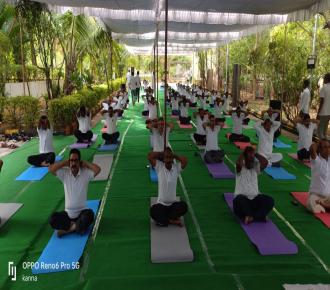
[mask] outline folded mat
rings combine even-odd
[[[201,157],[207,168],[212,177],[216,179],[220,179],[235,178],[235,174],[231,172],[227,165],[224,162],[218,163],[209,164],[204,161],[204,153],[200,153]]]
[[[193,134],[190,134],[190,136],[193,142],[196,146],[198,149],[203,150],[205,149],[205,145],[197,145],[197,144],[194,138]]]
[[[93,138],[92,136],[91,142],[87,143],[75,143],[70,145],[70,148],[82,149],[87,148],[96,141],[98,135],[97,134],[93,134]]]
[[[100,151],[115,151],[118,147],[120,143],[120,140],[118,140],[117,143],[113,144],[106,145],[104,144],[98,147],[97,150]]]
[[[310,168],[311,168],[311,165],[310,160],[306,160],[306,159],[302,161],[299,160],[297,156],[297,154],[291,153],[292,154],[288,154],[288,156],[292,157],[292,158],[301,163],[305,165]]]
[[[180,128],[187,129],[192,129],[193,128],[191,124],[181,124],[180,121],[177,121],[178,124]]]
[[[18,210],[24,205],[21,203],[0,203],[0,216],[1,220],[0,227],[2,227]]]
[[[281,140],[277,139],[277,141],[275,142],[273,142],[273,146],[277,148],[291,148],[291,145],[283,143]]]
[[[307,204],[309,193],[307,192],[291,192],[291,193],[297,201],[299,201],[303,206],[307,208]],[[330,213],[328,212],[324,213],[315,213],[314,216],[320,220],[329,228],[330,228]]]
[[[150,224],[151,240],[151,259],[152,263],[164,263],[185,262],[189,262],[193,261],[194,257],[192,250],[190,247],[188,235],[185,226],[183,217],[182,219],[181,217],[182,227],[175,225],[170,225],[167,227],[163,227],[157,226],[151,218]],[[157,197],[151,197],[151,206],[157,202]]]
[[[286,290],[330,290],[330,284],[283,284],[283,288]]]
[[[17,181],[38,181],[40,180],[49,172],[48,167],[39,167],[31,166],[28,168],[15,179]],[[62,160],[63,158],[63,156],[56,156],[55,160],[56,162]]]
[[[71,270],[76,270],[75,266],[76,266],[83,253],[86,244],[90,233],[91,233],[93,226],[90,226],[84,235],[80,235],[76,233],[65,235],[60,238],[57,237],[57,233],[55,230],[49,241],[38,260],[32,268],[32,273],[37,274],[55,272],[61,272]],[[87,207],[93,210],[96,217],[96,215],[99,205],[100,200],[87,200]],[[44,267],[41,265],[48,265],[49,267]]]
[[[296,178],[297,177],[287,172],[284,168],[280,167],[278,167],[268,166],[264,171],[274,179],[277,180],[295,180]]]
[[[101,169],[101,172],[93,179],[94,181],[103,180],[107,180],[110,172],[113,161],[113,154],[95,154],[93,159],[93,163],[97,164]]]
[[[286,238],[279,230],[274,223],[270,219],[266,222],[254,222],[247,225],[240,220],[239,221],[240,224],[250,240],[257,248],[261,255],[275,255],[296,254],[298,253],[298,249],[296,244],[286,239]],[[234,197],[233,193],[225,193],[224,197],[227,204],[233,213],[233,201]]]
[[[154,168],[150,165],[149,164],[149,169],[150,179],[151,181],[157,183],[158,181],[158,176]]]

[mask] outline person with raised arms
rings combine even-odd
[[[32,165],[38,167],[47,167],[55,162],[55,151],[53,145],[53,130],[51,127],[49,120],[47,116],[44,115],[40,117],[39,122],[37,127],[37,131],[39,139],[39,154],[37,155],[32,155],[28,157],[27,162]]]
[[[242,130],[243,132],[243,122],[246,117],[248,114],[248,113],[241,110],[240,106],[238,106],[235,111],[231,111],[230,113],[232,117],[233,122],[233,126],[231,136],[230,134],[229,140],[232,142],[250,142],[250,138],[247,136],[243,135]]]
[[[153,152],[163,152],[164,148],[164,134],[166,134],[166,147],[168,147],[169,137],[169,135],[174,126],[172,123],[166,123],[166,129],[165,131],[164,120],[161,116],[158,121],[159,122],[151,122],[151,126],[150,126],[152,134],[152,138],[151,136],[152,142]]]
[[[205,130],[203,126],[203,123],[207,123],[209,120],[208,115],[209,117],[208,112],[200,108],[199,110],[198,108],[198,112],[194,112],[193,115],[195,117],[196,121],[196,132],[193,136],[195,141],[196,141],[197,145],[205,145],[206,143],[206,135]]]
[[[263,120],[269,119],[273,122],[276,121],[280,121],[280,110],[272,109],[274,108],[270,107],[266,110],[262,111],[261,115]],[[274,140],[276,141],[277,139],[280,135],[280,128],[278,128],[274,133]]]
[[[168,146],[165,151],[159,152],[150,152],[148,155],[149,162],[156,170],[158,178],[158,198],[157,203],[150,207],[150,216],[155,221],[158,226],[167,226],[170,224],[182,226],[180,218],[185,215],[188,209],[186,202],[182,201],[177,201],[176,196],[177,181],[181,171],[187,166],[187,158],[183,156],[176,156]]]
[[[225,122],[224,109],[224,102],[221,98],[217,97],[214,103],[214,112],[215,118],[217,122]]]
[[[190,102],[185,98],[187,97],[183,97],[179,104],[180,114],[179,116],[180,124],[190,124],[191,118],[189,115],[189,110]]]
[[[101,169],[98,165],[81,160],[81,152],[77,149],[71,149],[68,160],[57,162],[49,166],[49,171],[54,175],[61,180],[64,186],[65,200],[65,210],[63,211],[53,213],[50,218],[50,224],[53,229],[57,230],[57,234],[59,237],[74,232],[83,235],[94,220],[94,212],[90,209],[87,208],[87,203],[88,183],[98,175]]]
[[[77,115],[78,125],[79,123],[78,128],[75,132],[74,135],[77,139],[77,143],[89,143],[93,137],[93,133],[91,130],[91,117],[90,112],[87,111],[85,106],[82,106],[78,111],[76,117]]]
[[[150,120],[157,119],[157,107],[158,103],[155,99],[154,97],[151,97],[149,101],[148,102],[148,109],[149,113],[148,117]]]
[[[107,132],[102,134],[102,137],[105,141],[105,145],[114,144],[118,143],[118,139],[120,134],[117,129],[118,112],[120,112],[120,110],[115,110],[111,107],[110,106],[108,110],[104,110],[101,112],[105,118],[105,120],[106,128]]]
[[[256,221],[256,222],[265,221],[267,216],[274,206],[274,200],[269,196],[260,193],[258,186],[258,174],[268,166],[268,161],[261,155],[255,152],[253,147],[247,146],[239,157],[236,163],[236,180],[233,204],[234,213],[247,224]]]

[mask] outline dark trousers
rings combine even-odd
[[[106,146],[107,145],[117,143],[120,133],[118,131],[112,134],[104,133],[103,132],[102,137],[105,141]]]
[[[42,166],[41,163],[44,162],[51,164],[53,164],[55,161],[55,153],[51,152],[47,153],[43,153],[38,155],[33,155],[28,157],[27,162],[32,165],[37,167],[41,167]]]
[[[179,116],[180,112],[179,110],[172,110],[172,115],[177,116]]]
[[[250,142],[250,138],[249,137],[242,134],[239,135],[239,134],[232,133],[229,137],[229,140],[232,142]]]
[[[90,209],[84,209],[86,210],[82,210],[78,217],[74,219],[70,218],[66,211],[56,212],[51,215],[50,220],[49,222],[52,228],[56,230],[62,230],[66,231],[70,230],[71,222],[75,222],[76,224],[76,232],[83,234],[93,222],[94,220],[94,212]]]
[[[250,120],[250,118],[245,118],[243,121],[243,125],[248,125],[248,124]]]
[[[77,143],[91,142],[91,140],[93,136],[93,132],[91,131],[90,130],[85,133],[83,133],[79,130],[76,130],[74,134],[74,135],[77,139]]]
[[[310,159],[310,151],[308,151],[308,150],[304,148],[297,151],[297,156],[299,160]]]
[[[226,119],[227,118],[215,118],[215,121],[218,122],[223,122],[224,123]]]
[[[167,226],[168,225],[170,220],[176,220],[182,216],[186,214],[188,208],[186,203],[183,201],[173,202],[170,206],[166,206],[159,203],[153,205],[150,209],[150,215],[153,220],[158,224],[160,225]]]
[[[147,109],[146,111],[142,111],[142,115],[144,116],[148,116],[149,115],[149,111]]]
[[[195,140],[198,145],[206,145],[206,135],[202,135],[195,133],[194,132],[194,136],[193,134]]]
[[[139,102],[140,92],[140,88],[136,88],[135,96],[137,97],[137,102]]]
[[[206,152],[204,156],[204,161],[209,164],[215,163],[219,163],[223,162],[224,157],[225,155],[224,150],[211,150]]]
[[[180,123],[181,124],[186,124],[186,125],[190,124],[191,117],[180,117],[182,116],[179,117]]]
[[[234,212],[239,218],[243,219],[247,216],[253,217],[254,221],[265,221],[267,216],[274,206],[274,199],[269,196],[262,194],[258,194],[255,198],[251,200],[247,198],[247,197],[243,195],[239,195],[234,198],[233,203],[233,208]]]
[[[280,130],[278,128],[278,130],[274,132],[274,141],[278,140],[277,139],[281,134]]]

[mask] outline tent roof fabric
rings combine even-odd
[[[230,0],[185,0],[175,1],[169,0],[169,11],[168,15],[169,25],[169,43],[181,43],[196,45],[191,49],[198,49],[200,43],[208,44],[212,43],[223,44],[263,30],[268,27],[290,21],[307,20],[317,13],[330,10],[330,0],[297,0],[293,1],[283,0]],[[114,38],[119,40],[128,45],[140,47],[151,46],[155,43],[156,31],[160,31],[158,41],[164,41],[164,23],[165,15],[164,6],[165,0],[40,0],[40,2],[47,3],[52,12],[63,13],[69,10],[76,14],[84,14],[100,18],[113,33]]]

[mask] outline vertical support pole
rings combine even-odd
[[[225,92],[229,91],[228,90],[229,76],[228,67],[229,69],[229,44],[227,44],[226,49],[226,63],[225,78]]]
[[[164,142],[164,150],[165,152],[167,142],[166,138],[167,138],[166,134],[167,128],[167,120],[166,122],[167,114],[166,99],[168,88],[168,76],[167,59],[167,55],[168,35],[168,0],[165,0],[165,49],[164,62],[165,78],[164,97]]]
[[[238,64],[234,64],[233,67],[233,76],[232,91],[233,103],[235,107],[236,107],[240,98],[240,82],[241,66]]]

